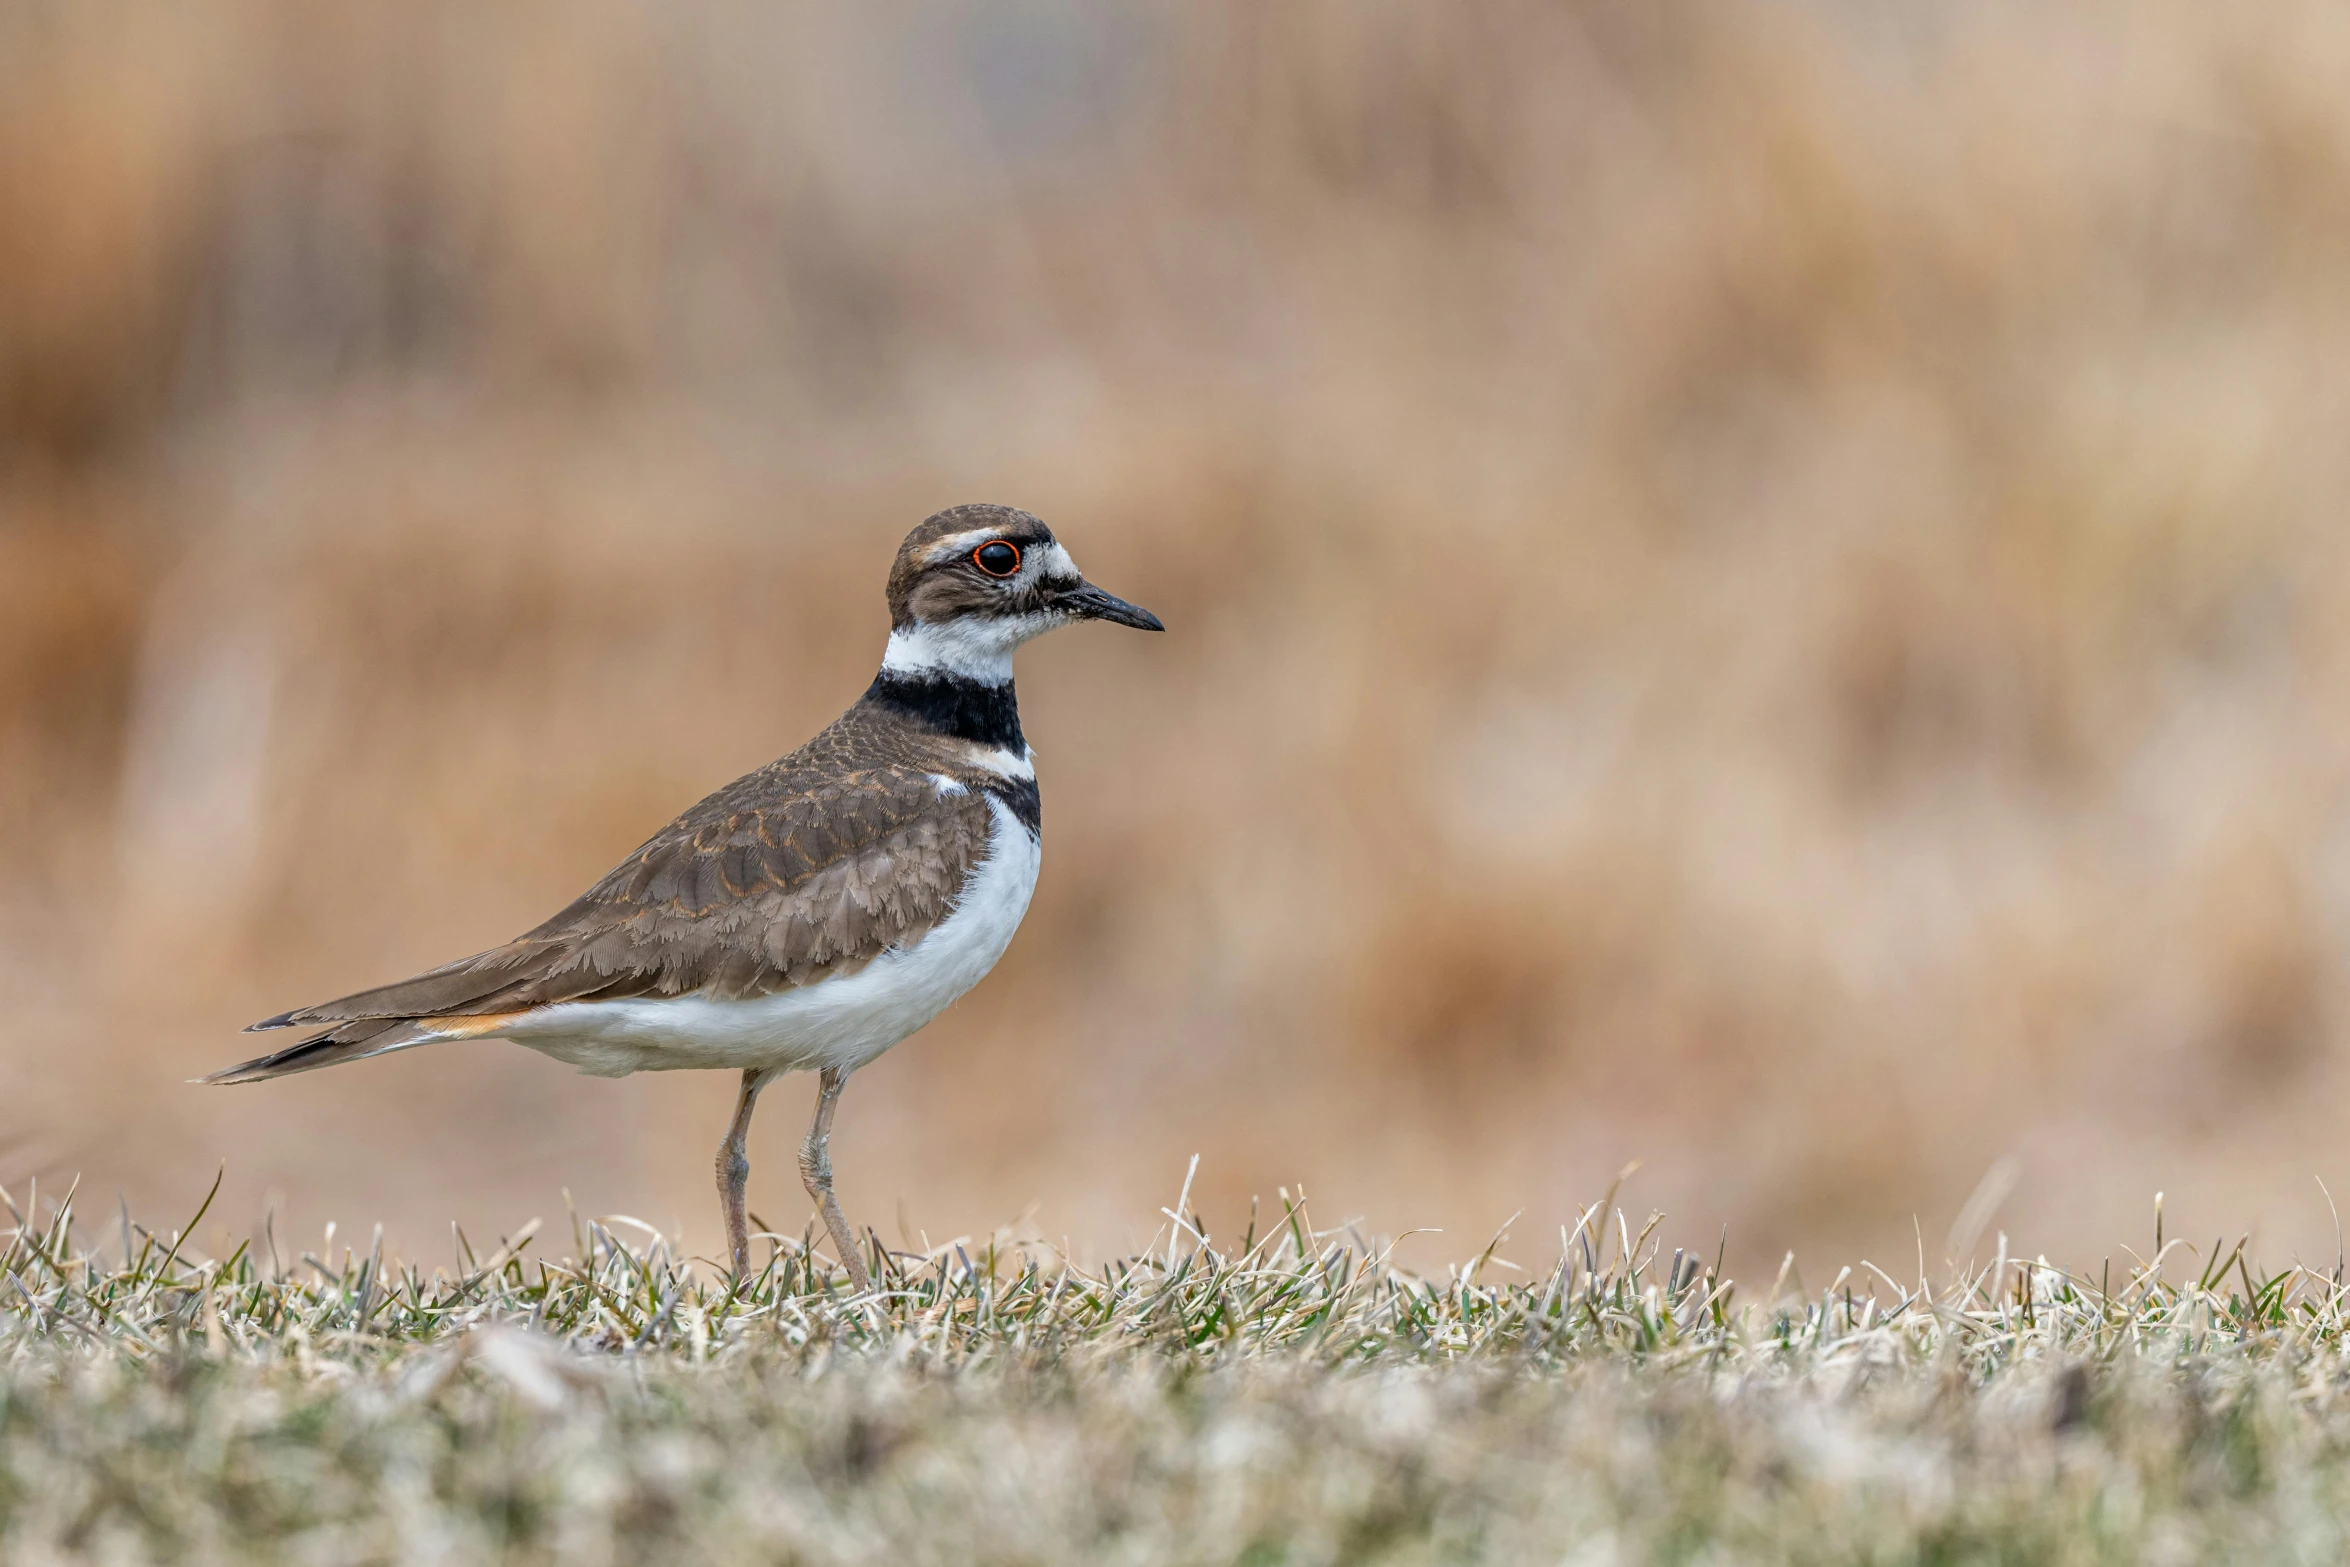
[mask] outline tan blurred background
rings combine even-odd
[[[240,1024],[498,942],[547,913],[701,792],[793,746],[858,693],[881,648],[883,568],[902,530],[940,504],[992,498],[1043,513],[1097,579],[1164,614],[1167,638],[1080,629],[1025,653],[1021,688],[1049,802],[1046,872],[1028,925],[990,982],[850,1087],[837,1152],[852,1216],[938,1238],[1018,1218],[1097,1255],[1144,1237],[1199,1152],[1198,1199],[1219,1228],[1285,1182],[1375,1231],[1444,1226],[1432,1256],[1467,1254],[1515,1211],[1525,1254],[1635,1157],[1630,1199],[1751,1268],[1930,1252],[1996,1162],[2018,1176],[1995,1227],[2074,1261],[2145,1241],[2163,1187],[2176,1233],[2251,1227],[2269,1257],[2335,1251],[2318,1177],[2350,1183],[2350,111],[2350,22],[2332,5],[1763,3],[675,5],[4,0],[0,33],[0,1181],[69,1178],[160,1223],[185,1212],[224,1159],[233,1227],[278,1203],[288,1234],[381,1221],[417,1254],[577,1202],[714,1237],[708,1167],[732,1085],[708,1074],[591,1081],[509,1045],[440,1048],[253,1089],[197,1090],[182,1080],[251,1052]],[[754,1208],[796,1229],[807,1213],[790,1165],[808,1088],[771,1093],[754,1148]]]

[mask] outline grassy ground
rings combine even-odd
[[[1295,1206],[1257,1235],[1209,1242],[1182,1226],[1162,1250],[1086,1273],[1029,1248],[884,1257],[885,1288],[867,1299],[789,1239],[739,1288],[648,1238],[577,1220],[564,1261],[527,1236],[432,1271],[371,1253],[283,1256],[267,1235],[217,1260],[123,1220],[76,1224],[69,1204],[13,1203],[0,1257],[0,1562],[223,1562],[2053,1562],[2340,1561],[2350,1550],[2350,1430],[2339,1275],[2297,1269],[2266,1276],[2236,1249],[2169,1246],[2090,1279],[2010,1257],[1932,1285],[1863,1267],[1813,1294],[1742,1288],[1600,1205],[1546,1271],[1520,1272],[1490,1253],[1440,1278],[1405,1276],[1350,1234],[1317,1232]]]

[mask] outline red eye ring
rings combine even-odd
[[[999,578],[1007,578],[1016,574],[1021,568],[1022,554],[1017,545],[1001,539],[990,541],[976,548],[970,557],[975,567],[988,576]]]

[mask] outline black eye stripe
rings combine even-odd
[[[975,548],[971,560],[985,574],[996,577],[1009,577],[1020,569],[1022,558],[1020,550],[1014,545],[1004,540],[994,540]]]

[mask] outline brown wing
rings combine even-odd
[[[982,793],[946,791],[918,761],[883,762],[852,770],[812,766],[816,745],[722,789],[679,818],[557,915],[517,940],[410,979],[267,1019],[255,1028],[336,1025],[292,1049],[220,1072],[205,1081],[246,1081],[380,1052],[431,1034],[401,1026],[414,1020],[515,1013],[558,1002],[690,993],[731,999],[772,993],[861,967],[888,949],[914,942],[946,916],[969,873],[986,854],[994,818]]]

